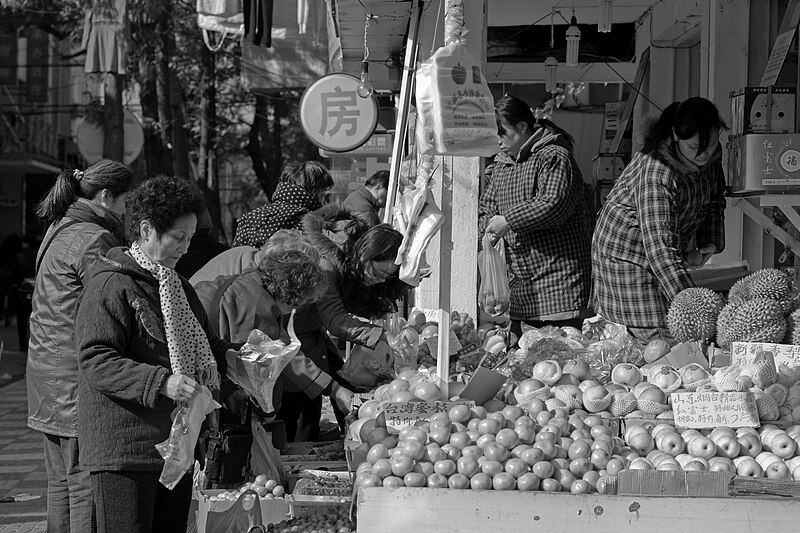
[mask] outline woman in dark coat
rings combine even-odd
[[[186,252],[202,208],[201,194],[187,181],[179,178],[157,177],[144,182],[130,195],[128,212],[131,229],[136,238],[130,248],[113,248],[101,259],[86,289],[76,317],[80,370],[80,407],[78,415],[78,434],[92,436],[81,443],[80,462],[90,472],[99,532],[133,532],[137,533],[186,531],[191,496],[192,474],[188,471],[171,491],[158,482],[164,461],[154,446],[170,437],[171,414],[177,405],[185,404],[203,387],[217,392],[225,369],[225,352],[233,346],[215,336],[193,287],[173,270],[179,258]]]

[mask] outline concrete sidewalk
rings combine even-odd
[[[27,427],[27,407],[26,384],[24,378],[26,353],[18,351],[17,331],[15,327],[0,327],[0,334],[4,347],[0,362],[0,433],[0,499],[10,496],[25,494],[39,497],[27,501],[0,503],[0,533],[34,532],[39,533],[46,531],[47,480],[41,434]]]

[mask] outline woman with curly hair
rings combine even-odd
[[[218,396],[220,378],[225,372],[225,352],[233,346],[215,335],[194,289],[173,270],[176,263],[187,250],[203,205],[199,190],[184,179],[161,176],[147,180],[131,193],[128,203],[129,226],[135,239],[130,248],[113,248],[98,260],[94,275],[88,283],[76,317],[79,358],[80,408],[78,412],[78,434],[92,437],[81,441],[80,462],[90,473],[99,532],[186,531],[191,495],[192,475],[189,471],[171,491],[158,481],[164,462],[154,446],[170,437],[171,413],[178,405],[186,403],[204,386]]]
[[[269,204],[257,208],[244,214],[238,221],[233,246],[244,246],[261,247],[278,229],[299,229],[302,218],[305,214],[321,207],[327,202],[327,196],[335,184],[326,166],[316,161],[290,162],[282,172],[276,189]]]
[[[122,220],[127,195],[135,178],[130,168],[116,161],[103,159],[83,170],[69,170],[61,173],[52,188],[37,207],[37,216],[50,225],[35,262],[36,278],[31,306],[29,350],[26,369],[28,404],[28,426],[43,434],[46,467],[48,479],[48,531],[93,531],[93,504],[89,474],[78,461],[79,445],[77,419],[78,389],[78,351],[74,341],[76,308],[98,254],[126,243]]]
[[[319,254],[304,241],[298,230],[280,230],[262,248],[258,269],[249,269],[239,274],[220,276],[211,281],[200,282],[195,287],[216,332],[223,338],[236,343],[244,343],[253,329],[259,329],[273,339],[290,340],[284,326],[292,311],[298,307],[314,303],[324,290],[324,276],[319,264]],[[352,393],[338,385],[326,371],[329,367],[322,361],[316,362],[300,352],[283,371],[273,391],[273,404],[277,412],[285,404],[295,399],[288,394],[293,393],[321,406],[322,395],[327,395],[343,409],[349,409]],[[296,429],[296,420],[285,420],[287,435],[294,436]]]

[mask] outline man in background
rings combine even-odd
[[[343,203],[351,212],[363,214],[371,226],[377,225],[381,222],[379,211],[386,206],[389,182],[389,171],[383,170],[375,173],[366,180],[365,184],[348,195]]]

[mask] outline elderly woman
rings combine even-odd
[[[186,252],[202,208],[201,195],[187,180],[158,176],[145,182],[132,192],[128,202],[129,224],[135,239],[130,248],[114,248],[98,261],[95,273],[87,285],[76,318],[79,353],[80,408],[78,414],[78,434],[92,437],[81,440],[80,463],[90,474],[97,513],[98,530],[118,532],[186,531],[191,495],[192,474],[188,472],[171,491],[158,482],[164,462],[154,446],[169,437],[171,423],[170,414],[179,402],[187,402],[204,386],[216,391],[224,374],[225,351],[232,346],[214,334],[194,289],[173,270],[179,258]]]
[[[238,275],[219,276],[215,280],[198,283],[195,288],[215,329],[221,337],[234,342],[245,342],[252,329],[260,329],[271,338],[289,340],[284,324],[293,309],[316,301],[325,288],[324,274],[319,265],[319,253],[304,241],[298,230],[280,230],[262,248],[260,261],[256,270],[246,270]],[[343,410],[349,410],[352,393],[336,383],[326,371],[330,368],[324,359],[314,358],[304,352],[293,359],[285,369],[273,392],[273,403],[277,411],[283,404],[294,402],[297,395],[321,407],[322,395],[328,395]],[[288,440],[294,440],[297,426],[297,419],[287,419],[285,423]],[[303,412],[306,418],[315,416],[318,426],[320,411]],[[303,327],[298,316],[296,320],[297,330]],[[318,334],[325,335],[318,323]]]

